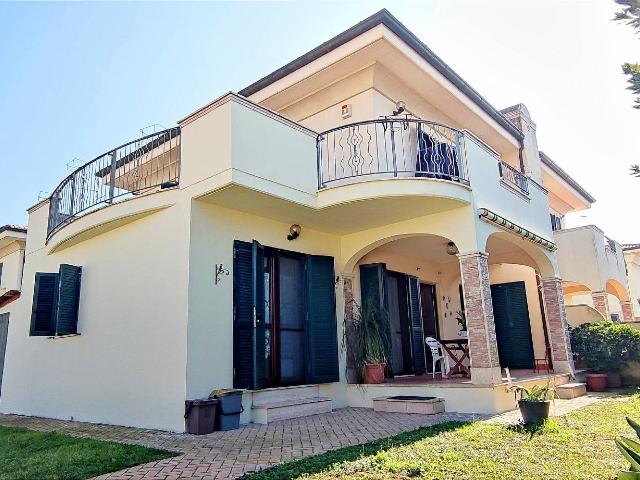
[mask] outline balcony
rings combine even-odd
[[[329,130],[318,135],[317,148],[318,189],[322,190],[331,187],[361,182],[391,178],[422,178],[448,181],[469,185],[466,160],[464,152],[461,132],[453,128],[432,122],[412,119],[385,118],[346,125]]]
[[[50,197],[50,205],[47,229],[47,239],[64,226],[77,219],[98,209],[129,198],[176,186],[179,182],[180,170],[180,128],[176,127],[149,135],[143,137],[120,146],[99,156],[75,170],[58,185]]]

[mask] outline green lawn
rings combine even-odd
[[[114,471],[147,462],[154,461],[176,455],[175,453],[136,446],[74,437],[54,432],[38,432],[20,428],[0,427],[0,480],[35,479],[62,479],[66,480],[83,479]]]
[[[634,439],[635,435],[625,422],[625,415],[640,418],[640,395],[635,394],[623,399],[608,400],[574,412],[565,417],[552,419],[535,432],[521,427],[483,423],[449,422],[359,446],[346,448],[283,465],[244,477],[253,480],[265,480],[302,478],[312,480],[341,479],[405,479],[415,477],[430,479],[563,479],[614,479],[618,470],[626,466],[613,442],[613,437],[622,434]]]

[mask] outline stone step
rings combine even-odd
[[[440,398],[432,397],[402,396],[393,396],[391,397],[381,397],[373,399],[373,405],[374,411],[381,412],[407,413],[418,414],[425,414],[429,415],[445,412],[444,400]]]
[[[254,423],[263,424],[267,424],[276,421],[324,413],[330,413],[332,410],[332,399],[324,397],[316,397],[314,398],[307,398],[293,399],[270,403],[264,403],[252,406]]]
[[[271,388],[253,391],[252,400],[252,404],[253,406],[287,401],[300,399],[315,398],[319,397],[319,385],[299,385],[301,386],[281,387]]]
[[[582,396],[586,394],[586,383],[567,383],[556,387],[556,391],[559,398],[564,399],[570,399]]]

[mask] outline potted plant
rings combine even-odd
[[[585,324],[571,330],[571,341],[573,350],[576,354],[586,365],[589,370],[586,374],[587,389],[591,391],[600,392],[605,391],[607,387],[607,371],[614,369],[614,363],[612,357],[612,352],[609,335],[607,333],[610,322],[595,322],[597,323]]]
[[[524,424],[539,424],[545,421],[549,415],[550,401],[556,397],[556,392],[553,386],[548,383],[544,386],[535,385],[530,388],[518,385],[511,387],[512,391],[519,395],[518,404],[523,420]]]
[[[462,338],[468,338],[468,336],[466,314],[464,310],[458,310],[456,318],[457,322],[460,327],[460,331],[458,333],[459,337]]]
[[[386,359],[386,332],[384,328],[387,323],[384,313],[375,308],[371,302],[366,302],[362,307],[354,302],[353,313],[350,319],[345,319],[343,342],[347,349],[355,371],[358,383],[373,384],[379,384],[384,383]]]

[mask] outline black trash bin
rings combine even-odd
[[[195,400],[189,400],[185,401],[185,419],[187,433],[191,434],[200,435],[211,433],[214,429],[218,401],[215,399],[197,399]]]
[[[215,430],[220,431],[225,431],[239,428],[240,419],[240,415],[243,410],[242,403],[242,390],[219,390],[212,392],[211,396],[219,402],[215,414]]]

